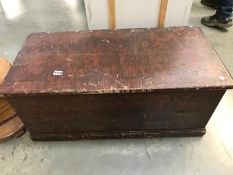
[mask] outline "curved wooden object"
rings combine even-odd
[[[0,85],[3,81],[3,80],[5,77],[11,66],[11,65],[8,60],[4,59],[5,58],[0,58]]]
[[[5,141],[16,136],[17,137],[21,136],[24,132],[24,126],[22,122],[18,116],[17,116],[13,117],[13,118],[9,120],[5,123],[1,125],[0,126],[0,142]]]
[[[15,136],[18,136],[24,133],[24,126],[22,122],[18,116],[16,114],[13,108],[12,107],[5,98],[1,97],[1,93],[0,95],[0,142],[2,141],[6,141],[6,140],[11,138]],[[0,84],[2,83],[5,77],[11,66],[11,65],[8,60],[4,59],[5,58],[0,58]]]
[[[0,98],[0,111],[1,111],[1,110],[4,106],[8,105],[8,101],[6,99],[2,98]],[[1,112],[0,112],[0,113],[1,113]]]
[[[11,118],[15,115],[16,115],[15,111],[14,110],[11,106],[12,105],[8,104],[0,110],[0,125],[4,123],[5,121],[10,119]]]

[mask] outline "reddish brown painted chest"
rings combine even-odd
[[[191,27],[177,27],[177,28],[113,30],[78,32],[48,33],[37,33],[29,35],[22,49],[17,56],[13,66],[7,76],[0,91],[8,98],[23,121],[34,140],[56,140],[102,138],[150,137],[163,136],[196,136],[205,134],[205,127],[215,109],[226,90],[233,87],[232,79],[209,43],[199,28]]]

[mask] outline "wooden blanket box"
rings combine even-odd
[[[206,125],[226,90],[233,88],[233,80],[199,27],[171,27],[171,28],[133,29],[110,30],[73,32],[41,33],[33,33],[28,36],[12,67],[6,77],[0,89],[0,93],[4,95],[10,102],[23,121],[33,140],[42,140],[46,141],[53,140],[132,138],[171,136],[200,136],[204,134]]]

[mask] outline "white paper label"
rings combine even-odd
[[[59,76],[63,75],[63,71],[55,70],[53,73],[54,76]]]

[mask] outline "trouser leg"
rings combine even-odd
[[[233,7],[233,0],[218,0],[218,8],[216,14],[219,17],[217,18],[226,19],[232,17]]]

